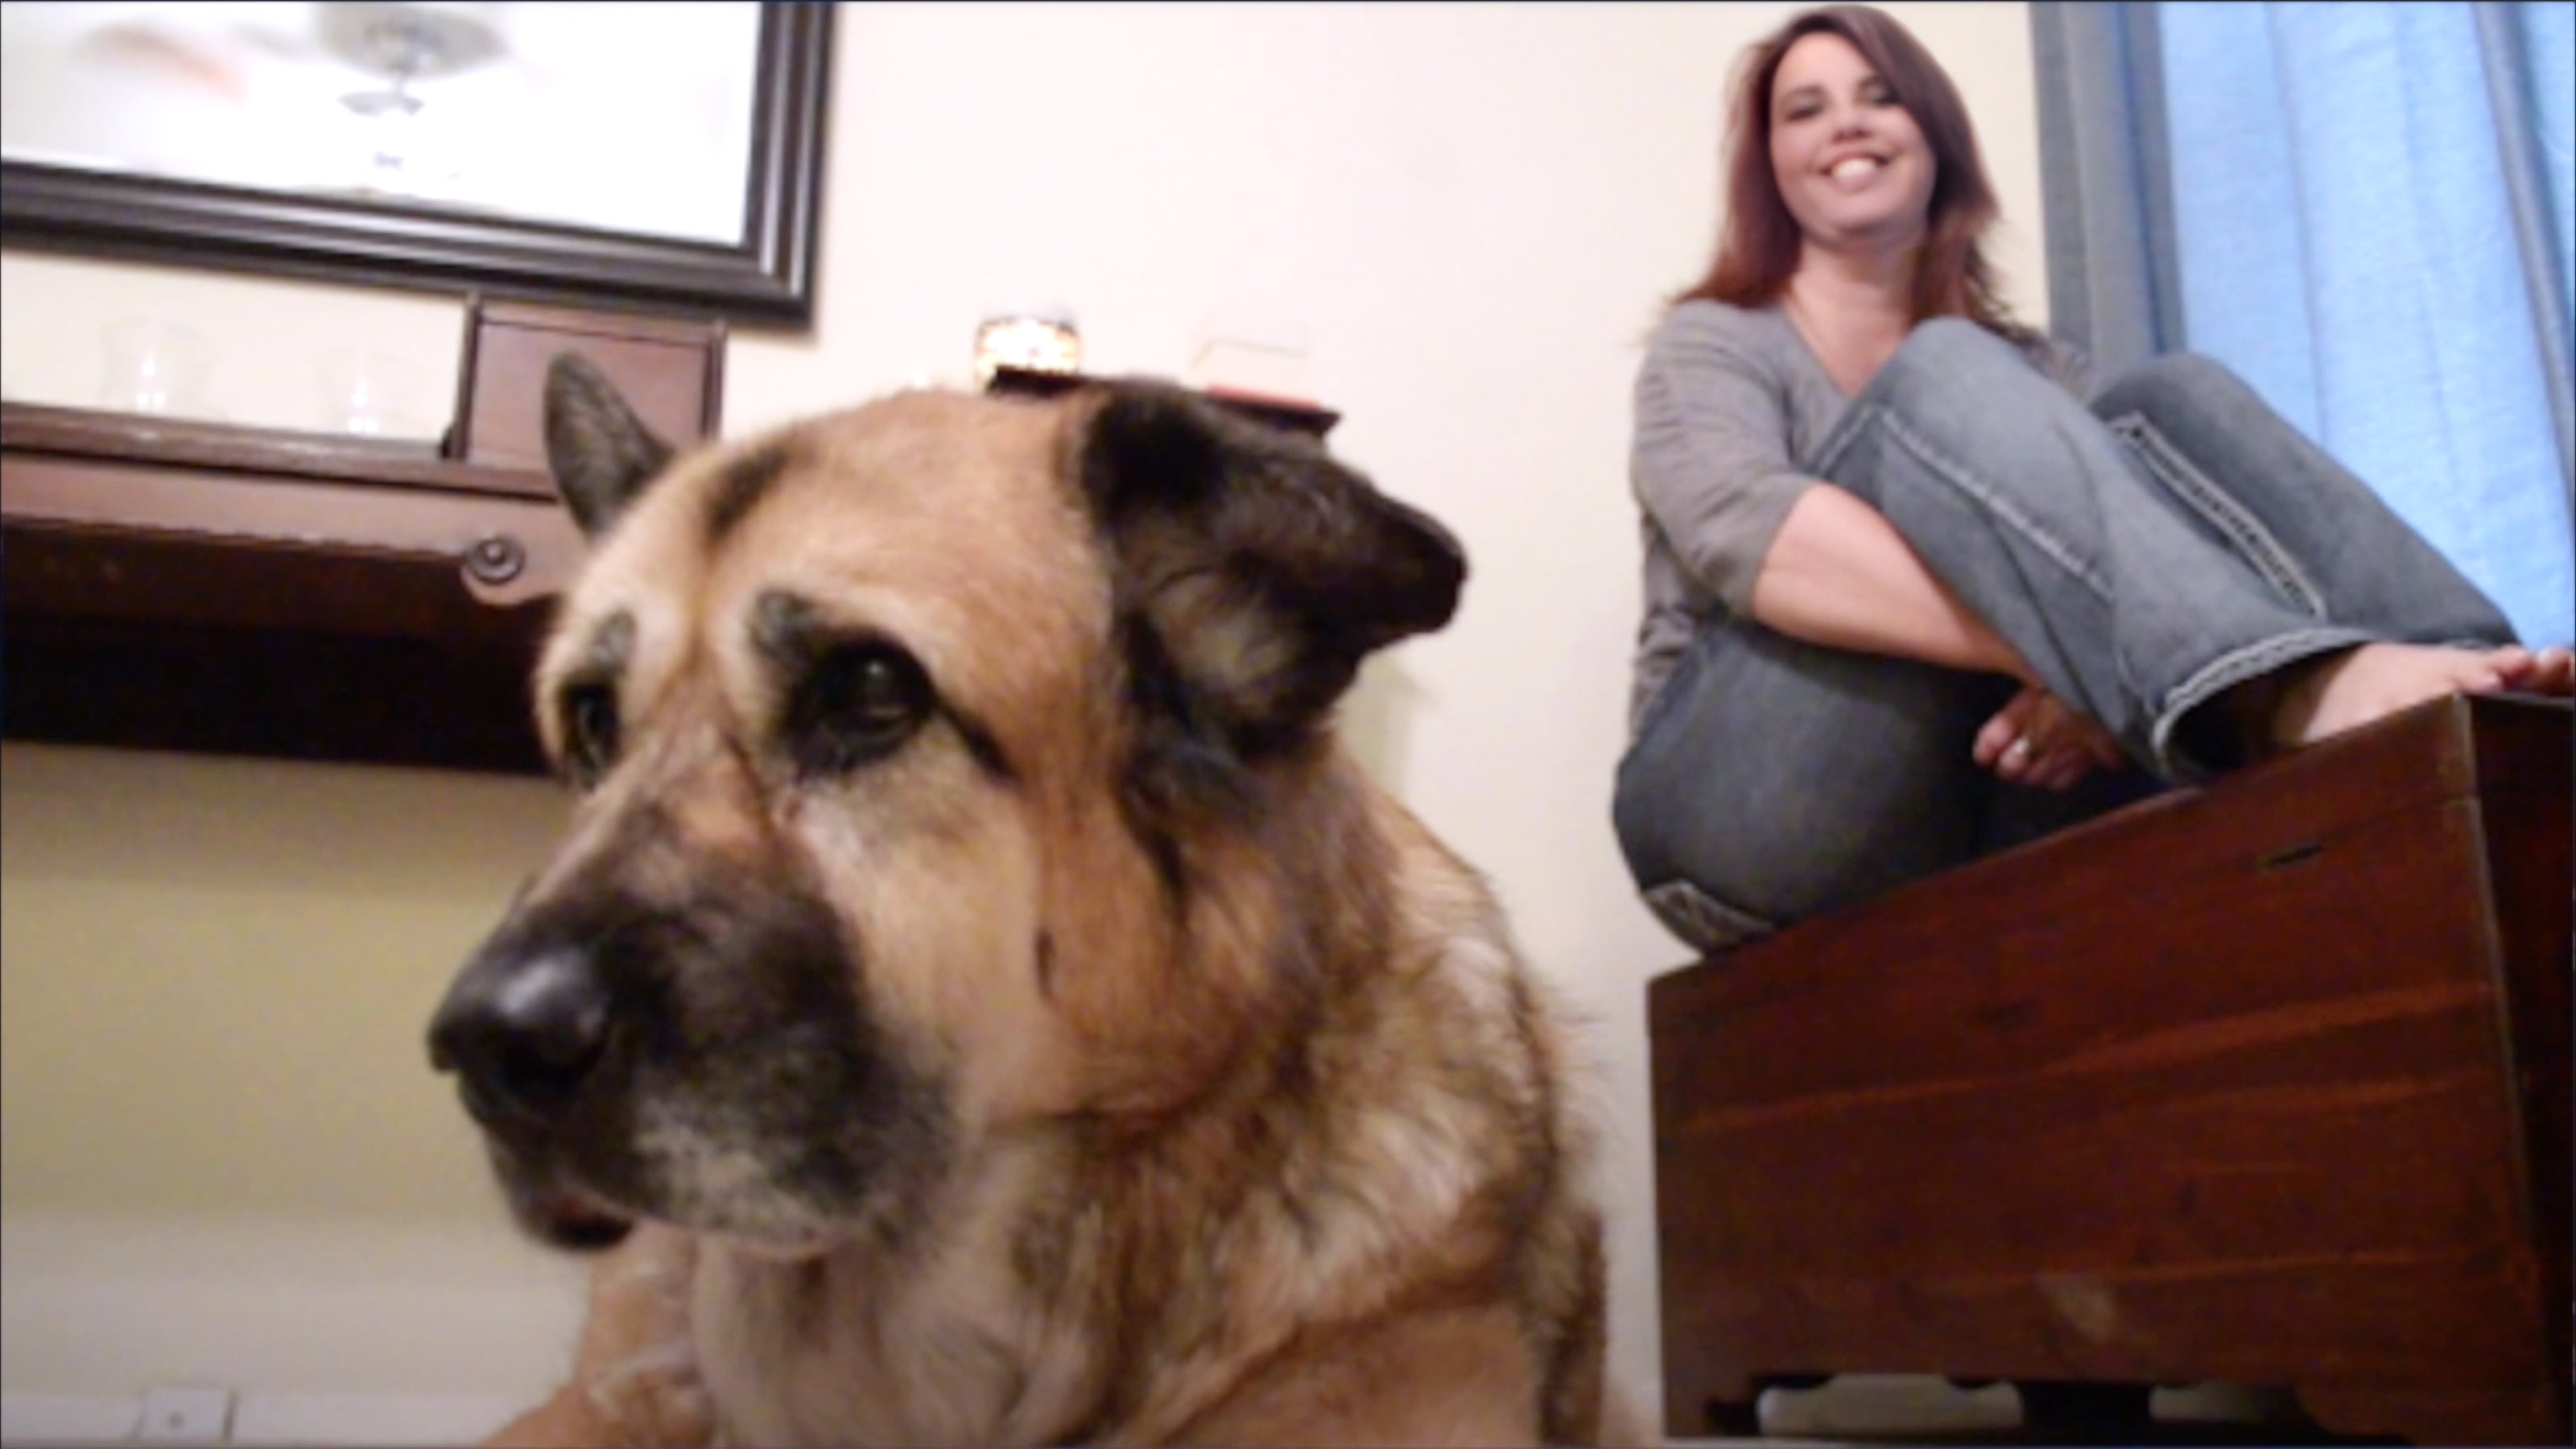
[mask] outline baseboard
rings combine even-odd
[[[12,1449],[37,1445],[131,1441],[135,1437],[141,1421],[140,1397],[110,1397],[8,1392],[0,1394],[0,1445]]]
[[[221,1439],[164,1442],[220,1443],[231,1446],[410,1445],[472,1444],[529,1405],[517,1399],[494,1396],[256,1392],[239,1395],[232,1410],[229,1433]],[[93,1396],[0,1392],[0,1449],[134,1442],[142,1423],[141,1397]]]
[[[372,1444],[469,1444],[479,1441],[530,1404],[522,1399],[471,1395],[371,1395],[270,1393],[245,1395],[236,1411],[230,1443],[237,1445]]]

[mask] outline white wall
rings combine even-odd
[[[1713,238],[1721,84],[1738,49],[1794,8],[1784,5],[887,5],[841,11],[821,307],[811,336],[736,335],[727,362],[729,432],[845,403],[917,378],[962,379],[975,323],[995,303],[1052,298],[1077,310],[1091,371],[1180,373],[1193,326],[1220,310],[1284,314],[1311,330],[1315,390],[1345,415],[1335,452],[1457,530],[1473,568],[1457,622],[1372,664],[1347,713],[1361,756],[1499,887],[1525,950],[1592,1015],[1613,1139],[1615,1370],[1647,1405],[1659,1403],[1642,982],[1685,957],[1634,902],[1606,821],[1637,601],[1635,523],[1625,481],[1628,384],[1659,297],[1696,276]],[[415,1039],[437,977],[539,852],[556,810],[539,785],[429,775],[125,757],[14,746],[1,752],[7,815],[8,1300],[0,1382],[13,1392],[121,1392],[188,1375],[297,1391],[509,1392],[530,1378],[495,1361],[560,1362],[566,1311],[441,1317],[373,1357],[345,1341],[348,1295],[446,1292],[422,1265],[471,1257],[496,1208],[446,1180],[479,1172],[461,1132],[429,1126]],[[216,402],[234,420],[311,425],[313,356],[361,331],[416,353],[444,388],[456,348],[453,302],[0,253],[0,390],[13,399],[86,403],[96,379],[98,323],[138,309],[206,331],[228,354]],[[1996,260],[2023,316],[2043,321],[2036,118],[2022,4],[1893,4],[1950,68],[1972,107],[2008,219]],[[231,1023],[222,1039],[122,1060],[153,1092],[112,1111],[51,1087],[78,1074],[68,1047],[22,1076],[19,1059],[53,1032],[129,1037],[106,1014],[194,1011],[170,937],[134,927],[144,917],[227,920],[275,906],[257,950],[211,943],[195,991],[262,991],[276,1009]],[[245,1200],[152,1181],[120,1143],[154,1138],[151,1098],[232,1101],[249,1138],[321,1147],[289,1175],[304,1191]],[[315,896],[285,888],[294,864],[246,848],[282,830],[347,847],[364,873]],[[275,1081],[277,1058],[319,1040],[384,1037],[386,1057],[334,1058],[318,1093],[245,1092],[218,1079]],[[407,985],[361,1003],[299,997],[250,969],[270,960],[305,972],[395,970]],[[42,1304],[22,1288],[21,1261],[109,1262],[120,1240],[160,1270],[90,1293],[80,1268],[55,1273]],[[356,1155],[338,1072],[393,1074],[385,1142]],[[359,1208],[331,1178],[410,1148],[401,1203]],[[67,1339],[20,1332],[43,1313],[109,1311],[153,1324],[151,1331]],[[220,803],[152,872],[119,868],[134,834]],[[411,896],[435,900],[436,927],[389,928],[382,962],[360,915]],[[196,1216],[185,1231],[110,1214],[125,1193]],[[20,1026],[20,991],[96,1004]],[[86,817],[79,803],[104,787],[133,811],[121,825]],[[475,871],[444,869],[449,829],[474,836]],[[267,1234],[309,1201],[339,1227]],[[279,1293],[189,1296],[211,1280]],[[18,927],[22,892],[48,920]],[[328,1019],[333,1005],[392,1019]]]

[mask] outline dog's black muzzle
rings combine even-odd
[[[450,990],[433,1020],[429,1040],[433,1068],[458,1074],[463,1102],[476,1121],[505,1140],[524,1147],[541,1142],[577,1097],[607,1046],[611,1016],[608,989],[591,954],[570,941],[537,943],[535,949],[496,940],[472,961]]]
[[[564,1183],[579,1139],[590,1134],[613,1088],[603,1087],[618,1017],[608,969],[596,945],[602,933],[558,912],[541,911],[509,922],[470,959],[433,1016],[428,1041],[433,1068],[457,1075],[462,1105],[484,1130],[496,1170],[516,1216],[534,1235],[562,1247],[596,1248],[621,1240],[630,1223],[599,1198]]]
[[[524,902],[468,962],[434,1015],[427,1040],[434,1068],[457,1075],[463,1105],[480,1125],[515,1215],[539,1239],[586,1248],[640,1216],[711,1230],[770,1231],[782,1212],[821,1220],[864,1210],[895,1187],[898,1175],[935,1161],[945,1139],[940,1093],[888,1045],[860,1002],[857,963],[832,912],[779,861],[737,862],[691,857],[685,894],[649,899],[618,879],[616,861],[571,879],[545,898]],[[733,1174],[710,1187],[690,1142],[759,1164],[755,1181]]]

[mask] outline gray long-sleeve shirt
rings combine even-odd
[[[1630,483],[1641,509],[1644,608],[1634,658],[1629,718],[1632,735],[1643,711],[1672,670],[1698,623],[1716,608],[1748,616],[1755,576],[1789,508],[1812,481],[1796,460],[1811,457],[1850,403],[1779,307],[1750,310],[1705,299],[1673,306],[1651,336],[1635,387]],[[2087,391],[2086,365],[2079,352],[2041,340],[2044,367],[2078,394]]]
[[[1715,606],[1746,615],[1758,566],[1791,505],[1812,480],[1795,465],[1822,440],[1849,403],[1778,307],[1752,311],[1705,299],[1672,307],[1649,340],[1635,388],[1630,482],[1642,512],[1644,612],[1636,648],[1630,709],[1631,731],[1698,624]]]

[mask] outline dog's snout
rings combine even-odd
[[[609,995],[592,963],[577,949],[557,948],[518,962],[481,962],[453,988],[432,1022],[430,1045],[433,1067],[460,1075],[465,1103],[477,1120],[497,1130],[541,1128],[552,1122],[567,1108],[602,1055],[609,1035]]]

